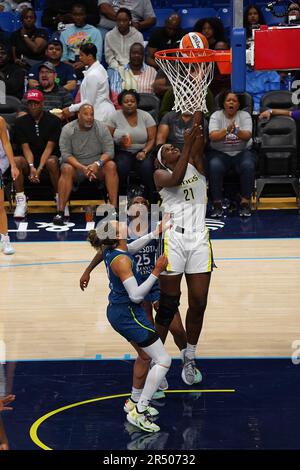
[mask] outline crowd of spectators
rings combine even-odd
[[[24,188],[29,180],[33,185],[48,180],[52,185],[58,208],[54,223],[61,224],[65,215],[65,209],[73,187],[85,180],[104,180],[110,201],[116,208],[118,193],[126,193],[130,174],[136,172],[151,203],[158,201],[153,180],[155,146],[167,142],[182,148],[184,130],[190,127],[191,118],[190,114],[173,112],[174,94],[167,77],[158,67],[153,54],[158,50],[178,47],[180,40],[186,32],[181,27],[181,16],[174,12],[167,18],[163,27],[153,29],[156,19],[150,0],[98,0],[64,1],[46,0],[41,21],[42,27],[36,27],[36,13],[30,5],[21,11],[21,27],[0,43],[0,77],[6,87],[6,93],[21,100],[19,116],[10,132],[19,175],[15,182],[17,196],[16,217],[24,217],[27,208]],[[208,142],[207,153],[209,190],[213,203],[212,216],[222,216],[222,197],[223,177],[232,168],[240,177],[240,215],[251,216],[250,200],[254,182],[255,156],[251,149],[252,135],[252,120],[249,113],[239,109],[239,96],[227,91],[230,87],[230,75],[221,75],[216,67],[207,97],[206,133]],[[265,92],[283,88],[284,76],[274,71],[258,72],[248,67],[246,79],[246,91],[253,96],[255,113],[259,112],[260,99]],[[194,31],[201,32],[207,39],[211,49],[229,49],[230,45],[221,20],[217,18],[195,19]],[[244,22],[248,41],[251,41],[252,29],[265,22],[257,5],[250,5],[245,9]],[[139,109],[139,93],[156,96],[161,102],[160,123],[146,111]],[[289,6],[289,13],[300,17],[300,7],[296,2]],[[215,111],[215,98],[223,93],[222,109]],[[152,28],[147,45],[142,34]]]

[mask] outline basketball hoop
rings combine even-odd
[[[207,112],[206,101],[207,89],[214,76],[214,63],[217,62],[221,73],[231,73],[231,51],[216,51],[208,49],[190,48],[184,49],[172,49],[159,51],[155,52],[155,59],[157,63],[167,76],[174,90],[175,101],[173,109],[177,112],[179,111],[194,114],[196,111]]]

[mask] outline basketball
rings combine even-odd
[[[209,46],[208,42],[206,38],[203,34],[196,32],[190,32],[182,37],[179,47],[182,49],[198,48],[202,49],[204,48],[208,48]]]

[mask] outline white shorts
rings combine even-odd
[[[166,271],[161,274],[171,274],[184,273],[191,274],[211,272],[213,268],[213,258],[212,249],[209,237],[209,232],[207,228],[204,232],[188,232],[180,233],[175,226],[165,232],[164,237],[163,250],[169,261]]]

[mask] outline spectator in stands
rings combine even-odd
[[[215,64],[214,71],[214,77],[212,81],[209,86],[210,91],[212,92],[213,96],[217,96],[219,93],[223,92],[231,87],[231,75],[229,74],[221,74],[218,68],[218,64]],[[229,44],[225,41],[218,41],[215,45],[215,50],[228,50],[230,49]]]
[[[287,16],[287,21],[286,19],[287,24],[299,24],[300,20],[300,6],[298,3],[294,2],[295,3],[291,3],[288,7]]]
[[[292,111],[285,109],[278,109],[270,108],[260,113],[259,118],[260,120],[265,119],[269,120],[271,117],[276,116],[285,116],[292,117],[299,125],[300,121],[300,109],[299,109]]]
[[[226,41],[226,36],[223,24],[220,19],[216,17],[210,18],[204,18],[197,21],[194,26],[193,31],[198,32],[202,34],[207,38],[209,45],[209,49],[215,49],[215,44],[219,41]]]
[[[20,12],[25,8],[32,8],[32,5],[30,1],[16,0],[17,1],[11,0],[1,0],[0,3],[0,12],[9,12],[13,11],[16,12]]]
[[[254,105],[253,110],[255,113],[259,112],[260,106],[260,101],[262,96],[266,93],[273,90],[280,90],[280,75],[275,71],[257,71],[252,67],[248,65],[246,69],[246,91],[253,97],[253,101]]]
[[[72,65],[78,78],[82,78],[82,72],[84,69],[84,64],[80,63],[79,56],[80,46],[84,44],[91,43],[95,45],[97,49],[97,58],[101,63],[103,42],[101,34],[99,30],[86,22],[87,17],[86,8],[84,5],[78,4],[74,4],[71,11],[74,23],[74,25],[70,26],[61,34],[60,39],[63,45],[63,53],[62,60]]]
[[[74,4],[78,4],[78,0],[46,0],[43,12],[42,19],[42,25],[52,29],[57,30],[59,23],[68,24],[73,23],[73,18],[71,14],[71,10]],[[80,3],[85,5],[87,14],[87,18],[86,19],[88,24],[96,26],[99,22],[99,12],[97,2],[97,0],[80,0]]]
[[[189,113],[184,113],[171,111],[164,115],[164,116],[160,122],[157,133],[156,142],[156,146],[161,145],[166,143],[171,144],[175,147],[179,148],[181,152],[184,145],[184,134],[187,129],[191,129],[193,125],[193,114]],[[207,122],[205,119],[205,129],[207,133]]]
[[[117,207],[118,177],[116,166],[113,160],[114,154],[114,145],[113,140],[106,126],[102,123],[94,119],[94,113],[93,106],[89,104],[85,104],[81,106],[78,115],[78,119],[64,126],[60,138],[60,148],[62,161],[61,174],[58,185],[59,203],[59,207],[58,214],[54,217],[53,222],[56,225],[64,225],[64,209],[72,190],[73,184],[77,186],[86,179],[90,181],[104,180],[108,192],[109,202],[115,207]]]
[[[118,96],[122,89],[134,89],[139,93],[153,93],[153,84],[157,73],[155,69],[144,62],[144,47],[139,43],[134,43],[130,48],[130,59],[128,64],[123,67],[119,67],[118,71],[113,69],[108,69],[108,75],[112,100],[115,106],[118,107]]]
[[[155,52],[159,50],[171,49],[179,47],[179,43],[184,34],[185,34],[181,27],[181,18],[178,14],[174,13],[167,18],[165,22],[165,26],[161,28],[157,28],[151,35],[147,47],[147,54],[146,63],[154,68],[159,69],[154,56]]]
[[[8,234],[8,230],[7,217],[4,205],[4,189],[3,176],[4,172],[8,169],[9,165],[11,166],[11,175],[14,181],[18,177],[19,171],[16,166],[14,159],[13,151],[11,145],[9,141],[9,136],[5,121],[0,115],[0,232],[2,247],[2,252],[7,255],[12,255],[15,251],[10,243],[10,239]]]
[[[36,18],[36,12],[31,8],[25,8],[21,14],[21,18],[23,27],[11,34],[12,53],[15,63],[23,68],[28,69],[33,65],[45,58],[45,51],[47,44],[48,34],[46,30],[42,28],[36,28],[35,24]]]
[[[265,25],[265,21],[261,10],[258,6],[254,4],[250,4],[245,8],[244,13],[244,18],[243,23],[246,30],[246,35],[247,39],[251,39],[252,37],[252,31],[253,29],[257,29],[260,25]]]
[[[64,88],[57,85],[55,81],[57,76],[56,70],[54,66],[51,62],[47,61],[39,66],[39,85],[37,88],[43,93],[44,97],[44,104],[43,106],[45,111],[56,110],[62,110],[66,107],[70,106],[73,101],[72,95]],[[22,99],[23,106],[22,107],[22,112],[27,110],[27,95]],[[63,113],[56,112],[57,114],[62,120],[64,118]]]
[[[140,31],[146,30],[155,25],[156,21],[156,17],[150,0],[123,0],[119,1],[111,0],[98,0],[100,15],[99,28],[104,38],[107,32],[114,28],[116,24],[116,14],[119,8],[122,7],[129,9],[132,13],[133,21],[132,26],[133,26]]]
[[[54,65],[57,75],[55,81],[57,85],[65,88],[69,92],[73,92],[76,88],[76,76],[72,66],[61,61],[63,49],[62,43],[58,40],[55,39],[48,42],[47,48],[45,53],[46,57],[46,60]],[[29,72],[28,76],[29,80],[28,84],[30,88],[36,88],[39,84],[39,66],[42,64],[40,63],[32,67]]]
[[[87,69],[83,72],[84,78],[81,84],[79,92],[80,94],[80,102],[72,105],[63,110],[65,117],[69,117],[71,113],[76,113],[85,102],[94,106],[94,118],[100,121],[107,122],[115,111],[114,106],[110,100],[109,95],[109,86],[107,73],[103,66],[96,60],[97,50],[96,45],[87,43],[82,45],[80,48],[80,60]]]
[[[208,156],[208,162],[209,188],[213,203],[212,217],[220,217],[223,215],[222,202],[222,197],[223,179],[226,173],[231,169],[238,173],[240,178],[240,192],[241,196],[240,205],[240,216],[251,216],[251,196],[254,186],[256,155],[250,150],[252,143],[252,121],[251,116],[248,112],[239,110],[240,104],[238,95],[230,91],[226,91],[223,96],[222,103],[222,110],[216,111],[212,114],[209,124],[209,136],[211,149]]]
[[[59,162],[58,164],[59,150],[58,145],[61,129],[61,121],[54,115],[44,110],[44,97],[42,92],[36,89],[28,90],[26,97],[27,101],[27,114],[17,119],[14,128],[16,142],[21,150],[21,155],[15,157],[15,161],[20,174],[15,181],[16,197],[16,208],[14,214],[14,218],[24,218],[27,211],[26,197],[24,193],[24,178],[28,178],[31,183],[38,184],[43,180],[50,178],[53,189],[57,199],[57,191],[59,175]]]
[[[11,61],[11,57],[9,53],[8,48],[6,44],[0,44],[0,79],[5,83],[6,89],[6,94],[14,96],[20,99],[22,98],[24,91],[24,71],[18,66]]]
[[[139,95],[134,89],[122,91],[118,98],[121,109],[115,112],[109,121],[108,126],[116,144],[116,155],[115,159],[118,170],[120,182],[120,193],[127,194],[127,181],[129,173],[134,169],[139,176],[143,185],[145,186],[147,199],[151,202],[157,202],[157,195],[153,179],[153,159],[151,153],[155,145],[156,129],[156,124],[153,118],[148,112],[138,109]]]
[[[9,12],[13,10],[13,6],[16,6],[16,4],[13,5],[9,0],[1,0],[0,3],[0,13],[9,11]]]
[[[5,45],[10,54],[11,52],[11,46],[10,33],[9,33],[5,31],[0,27],[0,43]]]
[[[116,26],[110,31],[109,31],[105,37],[105,59],[109,67],[116,69],[120,66],[126,65],[129,61],[129,51],[132,44],[137,43],[144,45],[144,41],[143,36],[135,27],[131,26],[132,22],[132,16],[131,11],[125,8],[120,8],[116,15]]]

